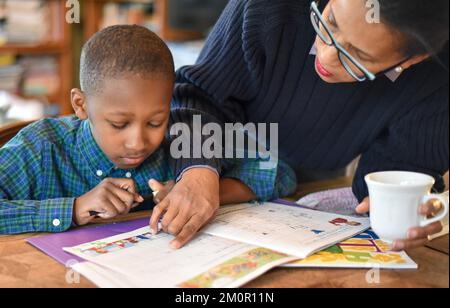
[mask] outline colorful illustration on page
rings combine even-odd
[[[134,247],[142,242],[151,240],[153,235],[150,233],[145,233],[140,235],[124,239],[109,243],[108,242],[98,241],[90,243],[88,248],[81,248],[78,252],[88,255],[92,257],[96,257],[102,255],[108,254],[113,252],[129,248]]]
[[[235,257],[226,262],[219,265],[211,269],[206,272],[178,285],[178,287],[185,288],[200,288],[225,287],[231,283],[254,272],[262,267],[274,262],[287,258],[289,256],[264,248],[255,248],[241,255]]]
[[[417,265],[410,259],[406,253],[402,252],[391,252],[388,244],[383,242],[373,231],[369,230],[361,234],[343,242],[315,254],[305,259],[288,264],[287,266],[298,267],[358,267],[362,268],[367,267],[378,266],[388,268],[417,268]]]

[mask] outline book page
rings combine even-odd
[[[91,262],[80,262],[72,266],[72,269],[81,275],[85,277],[97,286],[103,288],[140,288],[139,281],[135,281],[130,277],[116,272],[107,268]]]
[[[215,220],[202,231],[208,234],[263,247],[300,258],[304,258],[316,252],[340,242],[366,230],[370,227],[369,218],[357,218],[315,211],[298,207],[272,203],[254,204],[242,204],[222,207]]]
[[[135,231],[77,246],[63,249],[92,263],[90,264],[77,264],[74,268],[100,286],[109,287],[113,286],[166,287],[237,287],[251,280],[278,265],[295,260],[296,258],[262,248],[255,247],[250,245],[204,234],[200,234],[182,249],[174,250],[170,248],[170,241],[173,240],[173,236],[163,233],[154,236],[150,233],[149,226]],[[111,271],[126,278],[112,280]]]

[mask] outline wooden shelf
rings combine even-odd
[[[85,24],[84,36],[86,41],[94,34],[100,30],[100,24],[102,19],[103,7],[108,3],[149,3],[153,2],[155,6],[154,18],[158,29],[157,33],[162,39],[172,41],[179,41],[199,39],[203,37],[202,33],[171,28],[169,25],[168,15],[168,0],[155,0],[151,1],[145,0],[85,0],[84,4]]]
[[[26,44],[22,45],[18,44],[7,44],[0,47],[0,53],[4,53],[25,54],[23,55],[30,54],[58,54],[66,51],[63,44],[59,43],[51,42],[47,42],[49,43],[44,43],[28,45]]]

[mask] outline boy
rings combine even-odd
[[[166,133],[170,115],[170,105],[174,83],[174,68],[172,56],[163,41],[145,27],[123,25],[106,28],[95,35],[83,46],[80,74],[81,89],[72,89],[71,100],[76,116],[57,119],[45,119],[28,126],[0,150],[0,234],[9,234],[31,232],[62,232],[74,225],[86,225],[96,217],[107,219],[127,213],[134,208],[139,208],[145,196],[153,194],[150,185],[155,185],[155,179],[162,182],[172,180],[173,176],[167,162],[168,153],[162,146]],[[221,203],[244,202],[260,198],[260,192],[270,190],[273,196],[279,195],[276,191],[291,191],[295,184],[295,177],[289,171],[278,188],[263,186],[258,179],[258,170],[250,163],[237,164],[225,174],[221,182]]]

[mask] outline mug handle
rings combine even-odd
[[[440,201],[443,206],[443,209],[441,210],[441,214],[435,217],[421,221],[420,226],[423,227],[427,226],[433,223],[443,220],[448,213],[449,211],[449,196],[448,192],[439,195],[437,194],[432,194],[425,196],[423,200],[423,204],[424,204],[431,200],[436,200]]]

